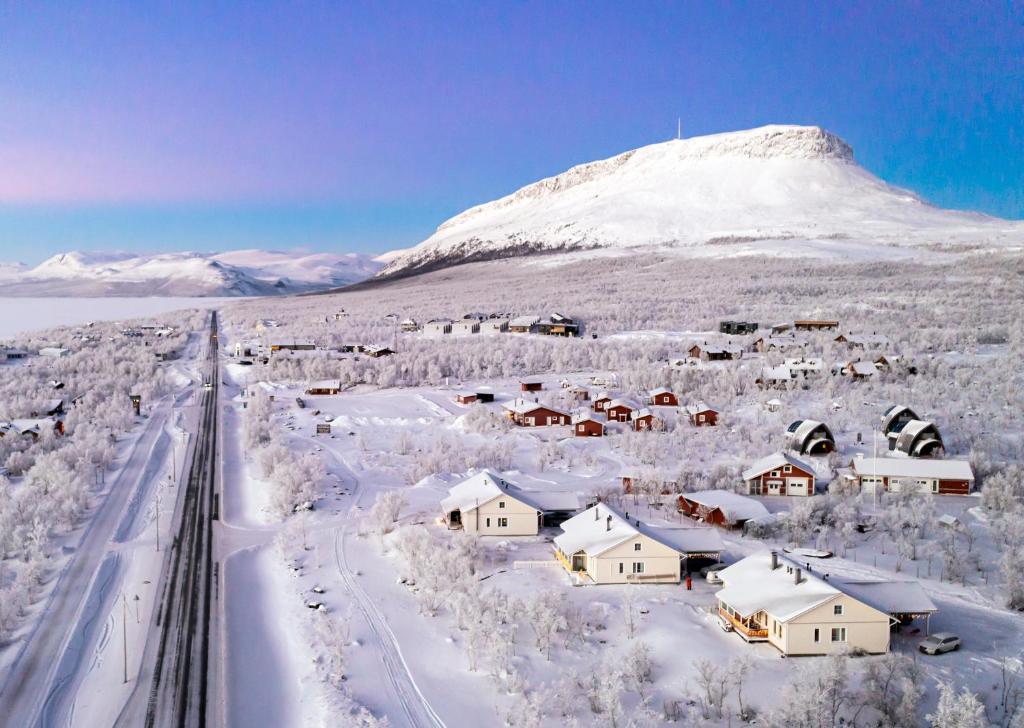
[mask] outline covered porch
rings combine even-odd
[[[768,632],[767,623],[759,621],[759,617],[765,617],[764,613],[760,612],[745,618],[726,604],[720,601],[718,607],[718,613],[721,618],[727,621],[740,636],[748,642],[762,642],[768,640]]]

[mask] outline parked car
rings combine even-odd
[[[920,642],[918,647],[919,651],[925,654],[935,655],[957,650],[961,647],[961,638],[951,633],[943,632],[930,635]]]
[[[719,625],[724,632],[733,632],[734,628],[733,624],[728,620],[720,615],[717,617]]]
[[[716,563],[701,569],[700,572],[709,584],[721,584],[723,583],[718,573],[729,565],[722,563]]]

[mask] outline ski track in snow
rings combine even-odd
[[[400,703],[409,725],[418,728],[446,728],[446,724],[434,710],[417,685],[402,654],[396,637],[368,595],[357,582],[355,574],[348,563],[344,545],[359,498],[363,493],[361,484],[341,457],[334,457],[355,484],[353,490],[353,502],[344,525],[335,532],[335,559],[339,573],[361,614],[380,645],[382,662],[394,692]]]

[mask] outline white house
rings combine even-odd
[[[847,593],[839,580],[824,579],[774,552],[760,552],[747,557],[719,572],[724,587],[716,593],[719,617],[747,642],[768,642],[785,655],[825,655],[854,650],[872,654],[888,652],[891,618],[889,614]]]
[[[424,325],[423,330],[426,335],[443,335],[452,333],[453,326],[454,322],[450,319],[434,319],[429,321]]]
[[[604,503],[599,503],[562,523],[563,533],[554,539],[555,554],[566,570],[582,582],[597,584],[652,583],[678,583],[681,577],[683,561],[688,558],[718,558],[722,549],[722,541],[717,531],[709,527],[659,527],[640,522]]]
[[[574,493],[528,491],[504,479],[492,470],[486,469],[467,478],[451,488],[448,496],[441,501],[443,519],[450,529],[462,528],[468,533],[499,536],[518,536],[537,535],[545,513],[571,514],[579,508],[578,498]]]
[[[70,349],[59,347],[44,347],[39,350],[39,355],[42,356],[54,358],[60,358],[68,356],[70,353]]]
[[[451,333],[456,334],[475,334],[480,333],[480,322],[474,318],[465,318],[457,321],[453,322],[452,326]]]

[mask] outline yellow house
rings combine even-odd
[[[554,539],[555,555],[566,569],[582,581],[598,584],[652,583],[679,583],[682,563],[688,557],[718,558],[723,547],[718,532],[709,527],[655,527],[632,518],[602,502],[562,523],[563,533]]]
[[[858,651],[874,654],[886,653],[889,648],[890,626],[894,621],[889,614],[844,591],[842,580],[822,578],[773,552],[762,552],[750,556],[718,572],[725,586],[717,594],[719,617],[747,642],[767,641],[785,655],[824,655],[848,651]]]
[[[448,496],[441,501],[444,521],[451,530],[461,528],[469,533],[498,536],[520,536],[537,535],[546,513],[572,513],[578,509],[578,498],[574,493],[528,491],[502,478],[493,471],[486,469],[473,475],[451,488]]]

